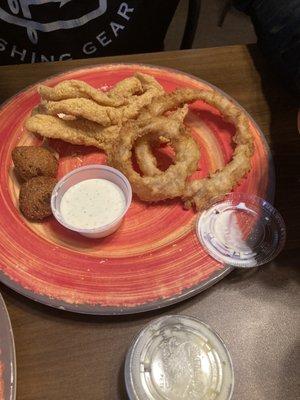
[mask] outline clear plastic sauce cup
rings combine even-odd
[[[211,329],[208,325],[195,318],[182,315],[170,315],[158,318],[149,323],[134,339],[128,351],[125,362],[125,380],[127,392],[130,400],[194,400],[198,399],[209,400],[231,400],[234,384],[234,372],[230,355],[224,343],[218,334]]]
[[[225,200],[215,203],[208,209],[201,213],[197,221],[196,228],[196,233],[200,242],[205,250],[215,259],[225,264],[237,267],[246,268],[256,267],[267,263],[274,259],[284,247],[286,236],[286,230],[284,222],[278,211],[269,203],[265,200],[256,196],[242,193],[231,193]]]
[[[51,198],[51,206],[53,214],[57,221],[63,226],[84,236],[91,238],[101,238],[110,235],[118,229],[122,222],[126,213],[130,206],[132,199],[132,190],[129,182],[125,176],[119,171],[111,167],[99,164],[94,164],[78,168],[65,175],[57,184],[54,188]],[[124,195],[125,201],[125,206],[123,212],[111,222],[104,225],[100,225],[99,227],[87,228],[81,228],[72,225],[66,221],[61,211],[61,202],[64,195],[70,188],[79,183],[86,180],[90,180],[93,179],[100,179],[110,181],[121,189]]]

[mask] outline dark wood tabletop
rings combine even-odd
[[[297,348],[297,334],[299,330],[299,281],[300,219],[300,190],[299,186],[300,156],[300,142],[297,130],[297,103],[265,62],[255,46],[232,46],[227,47],[104,58],[0,67],[0,102],[4,101],[26,87],[53,74],[88,65],[116,62],[139,62],[175,68],[194,75],[217,86],[237,100],[252,116],[261,128],[271,148],[276,169],[276,192],[275,205],[286,221],[288,238],[285,249],[277,259],[264,267],[246,272],[235,270],[223,280],[204,292],[179,304],[160,310],[137,315],[114,317],[101,317],[78,315],[49,308],[27,299],[0,284],[0,290],[7,304],[15,337],[17,364],[17,400],[76,400],[103,400],[126,399],[123,374],[125,354],[134,336],[147,322],[161,315],[174,314],[184,314],[200,318],[216,330],[224,340],[232,356],[235,374],[234,400],[286,400],[299,398],[298,374],[299,368],[299,344]]]

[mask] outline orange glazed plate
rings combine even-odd
[[[40,140],[24,130],[24,121],[40,101],[36,85],[18,94],[5,104],[0,111],[1,140],[0,145],[0,187],[0,280],[16,291],[36,301],[58,308],[81,313],[100,314],[129,314],[160,308],[183,300],[196,294],[220,280],[231,271],[232,267],[217,262],[205,252],[198,241],[195,229],[197,214],[191,210],[184,210],[180,201],[174,200],[151,204],[140,201],[135,197],[123,223],[117,232],[103,239],[88,239],[64,228],[52,217],[41,223],[29,223],[18,210],[18,197],[19,185],[14,175],[11,152],[16,145],[40,145]],[[236,128],[224,120],[216,109],[199,101],[189,107],[189,113],[185,122],[192,130],[192,134],[199,144],[201,151],[198,176],[203,177],[211,171],[221,168],[230,160],[233,150],[231,141]],[[111,64],[71,71],[48,79],[43,84],[52,86],[65,79],[80,79],[97,88],[107,88],[138,71],[153,75],[168,92],[181,87],[212,89],[210,84],[178,71],[139,64]],[[268,148],[263,135],[250,116],[249,122],[255,145],[255,153],[252,159],[251,171],[233,191],[253,194],[272,201],[274,186],[273,166]],[[71,145],[58,140],[51,143],[60,154],[58,178],[80,166],[105,162],[105,154],[94,148]]]

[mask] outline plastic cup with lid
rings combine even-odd
[[[100,164],[94,164],[78,168],[65,175],[56,185],[53,190],[51,198],[51,206],[53,214],[57,221],[63,226],[84,236],[91,238],[100,238],[108,236],[117,230],[121,224],[130,206],[132,199],[132,191],[131,186],[128,180],[121,172],[114,168]],[[72,225],[66,221],[61,211],[61,202],[64,195],[71,187],[83,181],[92,179],[99,179],[108,180],[120,188],[124,195],[125,201],[125,205],[123,211],[112,221],[106,224],[91,228],[81,228]]]
[[[232,362],[228,351],[220,336],[207,325],[196,318],[182,315],[169,315],[154,320],[141,330],[132,343],[128,351],[125,362],[125,380],[127,392],[130,400],[192,400],[196,399],[225,400],[230,400],[233,392],[234,382],[234,375]]]
[[[276,257],[284,247],[286,236],[286,230],[284,222],[278,211],[267,201],[259,197],[243,193],[232,193],[226,197],[224,201],[218,201],[210,206],[211,207],[200,214],[196,224],[196,233],[200,242],[205,250],[214,258],[218,261],[231,266],[243,268],[247,268],[256,267],[267,263]]]

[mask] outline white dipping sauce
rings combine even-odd
[[[89,179],[80,182],[69,188],[62,197],[60,205],[60,211],[66,223],[76,228],[82,229],[94,229],[110,223],[119,217],[124,211],[126,204],[126,200],[123,191],[114,183],[105,179]]]

